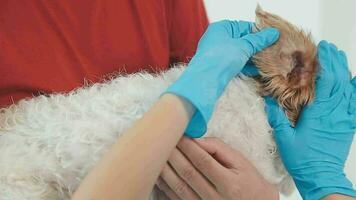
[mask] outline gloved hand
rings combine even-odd
[[[197,52],[188,65],[186,69],[179,79],[168,88],[164,93],[173,93],[188,100],[197,109],[191,120],[185,132],[188,137],[201,137],[206,131],[208,122],[212,113],[216,102],[229,82],[240,72],[252,55],[273,44],[278,39],[279,35],[278,30],[271,28],[263,30],[257,33],[252,33],[252,28],[253,24],[249,22],[239,21],[231,21],[225,20],[210,25],[200,40],[198,45]]]
[[[316,85],[316,96],[314,102],[304,108],[297,124],[295,128],[292,128],[285,114],[273,99],[266,97],[266,109],[270,124],[274,129],[276,142],[278,146],[281,157],[287,170],[293,178],[300,193],[304,199],[316,200],[333,193],[338,193],[356,197],[356,193],[352,186],[351,182],[345,177],[344,170],[344,166],[349,153],[356,126],[356,78],[351,80],[346,57],[344,51],[339,51],[335,45],[322,41],[318,47],[318,56],[320,67]]]

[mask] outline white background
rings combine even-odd
[[[204,0],[210,21],[212,22],[224,19],[233,19],[254,21],[254,10],[258,1],[263,9],[279,15],[296,25],[308,30],[312,33],[316,42],[324,39],[332,42],[345,51],[348,56],[350,68],[354,75],[356,75],[356,1],[352,0],[300,0],[298,1],[286,0],[209,0]],[[353,183],[356,184],[356,143],[354,142],[346,167],[346,173]],[[291,197],[281,197],[282,200],[299,200],[301,198],[296,191]]]

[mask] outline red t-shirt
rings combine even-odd
[[[118,71],[129,73],[145,70],[152,72],[159,70],[167,69],[172,62],[186,62],[193,56],[198,41],[208,24],[207,17],[202,0],[62,0],[41,1],[37,0],[27,0],[25,1],[0,1],[0,107],[6,106],[26,97],[30,97],[43,93],[66,92],[82,85],[85,80],[92,82],[100,81],[105,75]]]

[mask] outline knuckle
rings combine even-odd
[[[254,43],[251,39],[243,38],[241,38],[241,47],[243,48],[240,48],[241,52],[240,51],[241,55],[245,56],[245,60],[247,57],[248,59],[253,55],[257,53],[256,45]]]
[[[202,156],[196,163],[196,167],[199,169],[203,170],[205,169],[212,164],[212,162],[211,158],[207,155],[206,156]]]
[[[216,137],[212,137],[211,139],[213,143],[215,143],[221,145],[225,144],[225,142],[220,139]]]
[[[214,22],[210,24],[209,25],[207,29],[209,31],[222,30],[226,29],[224,30],[231,30],[232,26],[233,23],[234,25],[234,21],[226,20],[222,20],[220,21]]]
[[[188,189],[186,184],[183,182],[177,182],[172,188],[175,193],[179,196],[183,196],[187,193],[187,189]]]
[[[191,181],[193,178],[195,173],[195,169],[194,168],[189,166],[190,167],[186,166],[188,167],[184,167],[181,172],[181,176],[184,180],[189,181]]]

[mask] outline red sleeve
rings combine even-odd
[[[183,62],[188,62],[195,53],[197,44],[200,38],[209,24],[208,19],[204,5],[202,0],[169,0],[167,12],[168,26],[169,30],[170,54],[170,63]]]

